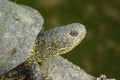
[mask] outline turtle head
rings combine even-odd
[[[39,48],[40,53],[45,57],[45,56],[50,57],[48,56],[53,56],[62,54],[66,53],[70,51],[81,42],[81,40],[85,37],[86,33],[86,30],[84,25],[78,23],[74,23],[72,24],[67,25],[60,27],[59,27],[46,31],[41,34],[39,34],[37,39],[39,42],[40,43]]]

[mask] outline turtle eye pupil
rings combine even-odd
[[[79,33],[75,30],[71,30],[69,34],[74,37],[76,37],[78,34]]]

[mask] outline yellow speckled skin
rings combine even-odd
[[[71,50],[80,43],[83,38],[84,38],[86,33],[86,29],[85,29],[84,25],[82,25],[78,23],[74,23],[72,24],[71,24],[64,26],[53,29],[46,31],[41,31],[38,35],[35,42],[33,49],[30,54],[26,61],[16,67],[5,74],[1,76],[0,77],[1,79],[0,80],[18,80],[22,79],[29,80],[41,80],[42,78],[41,74],[43,74],[40,71],[39,64],[37,63],[42,62],[51,57],[52,57],[69,52]]]

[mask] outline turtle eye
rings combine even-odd
[[[76,37],[78,35],[78,31],[74,30],[71,30],[69,34],[74,37]]]

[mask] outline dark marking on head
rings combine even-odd
[[[45,62],[38,62],[39,66],[42,66],[44,63]]]

